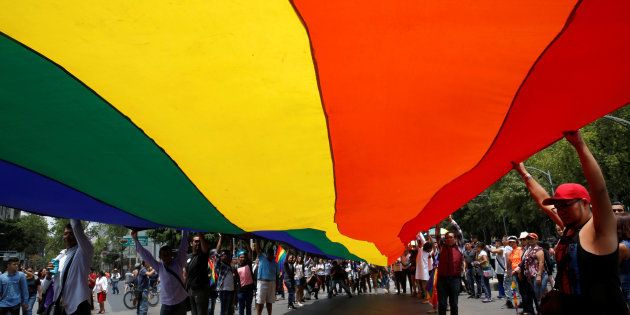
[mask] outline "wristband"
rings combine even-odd
[[[528,173],[526,173],[523,177],[524,180],[526,181],[532,178],[532,175]]]

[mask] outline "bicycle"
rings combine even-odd
[[[148,302],[149,306],[154,307],[158,305],[159,303],[160,298],[159,297],[159,291],[158,286],[151,286],[148,291]]]
[[[135,284],[130,284],[129,291],[124,294],[123,301],[124,305],[129,309],[135,309],[137,306],[137,294],[139,293],[135,288]],[[147,291],[147,301],[150,307],[154,307],[158,305],[160,300],[159,295],[159,289],[156,287],[150,287]]]
[[[135,285],[133,283],[129,283],[127,289],[126,287],[126,292],[123,297],[123,302],[125,306],[129,309],[134,309],[136,308],[137,300],[137,294],[135,289]]]

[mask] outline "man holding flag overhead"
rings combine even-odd
[[[463,269],[463,253],[464,249],[463,238],[463,234],[457,223],[453,220],[452,216],[449,216],[450,225],[449,230],[445,237],[440,243],[440,255],[438,268],[439,272],[437,279],[438,301],[438,314],[445,315],[447,307],[447,299],[450,305],[450,310],[452,315],[458,315],[458,298],[461,282],[461,276]]]
[[[275,301],[276,280],[278,273],[278,265],[274,258],[274,252],[272,246],[268,246],[266,252],[262,246],[261,248],[261,243],[258,239],[256,242],[256,249],[258,253],[258,263],[257,284],[256,307],[258,315],[262,314],[263,307],[266,306],[268,315],[272,315],[272,305]]]

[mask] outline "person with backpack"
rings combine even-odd
[[[160,274],[161,285],[160,296],[160,300],[162,304],[160,312],[161,315],[185,315],[190,308],[190,304],[188,300],[188,294],[184,285],[182,272],[186,262],[186,256],[188,235],[188,231],[182,231],[182,237],[175,257],[171,247],[167,245],[160,248],[159,253],[160,262],[156,260],[147,249],[140,245],[137,235],[137,231],[132,231],[131,236],[135,242],[137,252],[142,259],[156,271]]]
[[[498,299],[502,299],[506,297],[505,292],[504,283],[504,279],[506,271],[506,260],[503,243],[501,239],[497,239],[495,242],[495,247],[491,251],[495,256],[495,272],[497,277],[498,283],[498,290],[499,292]]]

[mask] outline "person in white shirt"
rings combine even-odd
[[[302,302],[304,302],[304,289],[306,284],[306,280],[304,272],[303,256],[297,256],[297,260],[294,265],[295,269],[295,276],[294,278],[297,285],[296,294],[296,303],[298,307],[303,306]]]
[[[90,267],[92,263],[93,251],[93,246],[84,231],[81,222],[76,219],[71,219],[69,224],[64,228],[63,238],[66,248],[55,258],[59,263],[58,271],[55,276],[54,280],[55,286],[53,303],[52,307],[63,307],[66,314],[90,315],[91,311],[91,306],[89,301],[92,293],[88,285],[87,276],[90,272]],[[54,269],[52,262],[48,264],[48,269]]]
[[[97,300],[99,304],[99,310],[98,314],[102,314],[106,312],[105,311],[104,303],[106,299],[107,290],[108,286],[108,281],[103,271],[99,271],[99,276],[96,281],[93,291],[97,296]]]
[[[421,231],[417,234],[418,249],[418,253],[416,259],[416,272],[415,277],[417,282],[418,290],[418,296],[422,301],[421,303],[425,304],[429,303],[428,298],[427,288],[427,284],[429,279],[429,273],[431,260],[430,258],[433,248],[431,235],[428,235],[430,241],[427,243]]]
[[[186,313],[188,295],[183,282],[183,269],[186,263],[188,243],[188,231],[182,231],[181,241],[177,252],[177,256],[173,258],[173,253],[170,246],[164,246],[159,249],[159,257],[161,261],[157,261],[150,252],[140,245],[137,236],[137,231],[132,231],[131,235],[135,242],[136,246],[136,250],[142,259],[156,270],[160,276],[160,282],[161,288],[160,293],[160,300],[162,304],[160,312],[161,315],[185,315]]]
[[[119,291],[118,284],[121,278],[121,275],[117,269],[115,268],[111,274],[112,293],[115,294],[119,294]]]

